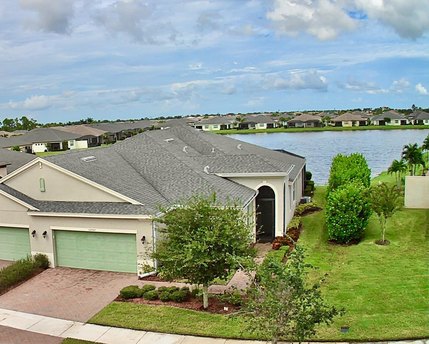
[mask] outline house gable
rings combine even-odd
[[[126,199],[109,191],[85,181],[83,178],[77,178],[70,173],[66,173],[51,163],[39,159],[4,179],[3,183],[20,192],[36,200],[51,201],[83,201],[88,202],[92,201],[97,202],[126,202]]]
[[[4,192],[0,190],[0,213],[6,212],[4,213],[6,214],[9,212],[25,212],[29,209],[35,210],[35,208],[30,205],[26,205],[25,202],[23,202]],[[3,222],[6,219],[2,219]]]

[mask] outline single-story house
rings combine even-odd
[[[199,129],[206,131],[214,131],[218,130],[231,129],[235,120],[235,116],[214,116],[214,117],[203,119],[197,122],[193,121],[192,125],[194,128]]]
[[[331,119],[331,125],[335,126],[346,127],[359,126],[363,126],[367,125],[368,121],[366,117],[363,116],[361,112],[357,111],[353,111],[355,112],[347,112]]]
[[[322,118],[318,116],[306,114],[301,114],[292,119],[287,122],[288,127],[295,127],[299,128],[310,127],[320,127],[323,125],[322,120]]]
[[[305,167],[305,158],[283,151],[274,151],[230,138],[196,130],[186,125],[168,129],[145,132],[108,147],[89,150],[71,151],[45,158],[35,157],[0,179],[0,259],[15,260],[30,254],[43,253],[48,256],[53,266],[61,266],[102,270],[132,272],[142,275],[148,266],[157,266],[148,256],[157,239],[158,225],[154,219],[159,212],[159,206],[170,207],[195,194],[208,195],[215,192],[220,201],[235,200],[254,218],[254,240],[271,241],[275,236],[283,235],[303,194]],[[3,157],[0,151],[0,160],[7,162],[8,156]]]
[[[278,121],[273,118],[270,114],[254,114],[256,115],[237,116],[235,123],[238,129],[264,129],[275,128],[279,126]]]
[[[396,126],[405,125],[409,123],[407,118],[402,114],[398,112],[393,110],[388,110],[390,111],[383,112],[382,114],[371,117],[370,121],[372,125],[381,125],[379,126],[387,125],[391,125]]]
[[[88,148],[87,141],[85,140],[80,140],[80,135],[51,128],[37,128],[19,136],[14,136],[1,140],[1,148],[9,148],[17,146],[22,150],[28,153],[34,153],[52,151],[57,151],[71,149]]]
[[[410,123],[414,124],[415,125],[429,125],[429,113],[421,110],[416,110],[418,111],[414,111],[409,117]]]
[[[90,127],[86,125],[83,124],[79,125],[73,125],[54,127],[52,128],[54,129],[78,135],[80,135],[79,140],[87,140],[87,147],[93,147],[101,145],[103,142],[103,137],[106,133],[106,131],[99,129]]]

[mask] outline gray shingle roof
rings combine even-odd
[[[81,135],[50,128],[37,128],[30,131],[23,135],[10,137],[1,141],[1,147],[8,147],[30,145],[34,143],[39,143],[60,142],[70,140],[78,139]]]
[[[9,164],[7,168],[8,173],[12,172],[17,169],[29,162],[35,159],[36,157],[35,155],[19,152],[7,150],[8,149],[0,149],[0,161],[4,162]]]
[[[388,110],[390,111],[383,112],[382,114],[374,116],[370,119],[373,121],[378,121],[383,120],[386,118],[392,119],[395,120],[395,119],[402,120],[407,118],[402,114],[398,112],[393,110]]]
[[[124,212],[142,211],[151,214],[157,213],[159,206],[172,205],[195,194],[207,195],[216,192],[218,198],[222,201],[229,199],[237,200],[244,204],[254,197],[256,191],[215,174],[226,173],[284,173],[290,170],[289,178],[294,180],[305,163],[305,159],[295,155],[271,150],[243,142],[224,136],[199,131],[187,126],[178,126],[164,130],[148,131],[108,147],[82,151],[70,151],[64,154],[47,157],[45,159],[68,170],[144,204],[136,209],[115,203],[107,205],[103,203],[91,205],[88,211],[104,212],[116,207]],[[76,211],[84,208],[81,202],[38,202],[39,207],[53,211],[66,212],[67,207]],[[89,156],[95,157],[85,161],[81,159]]]

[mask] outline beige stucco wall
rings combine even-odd
[[[117,197],[64,173],[57,170],[42,162],[35,164],[19,174],[10,179],[5,181],[5,184],[37,200],[64,201],[88,201],[111,202],[125,202]],[[40,178],[43,178],[45,183],[45,192],[40,192]]]
[[[30,236],[30,245],[32,254],[43,253],[49,257],[52,266],[56,265],[55,259],[54,230],[67,230],[92,232],[131,233],[136,235],[136,243],[137,255],[136,260],[139,273],[142,273],[143,264],[154,265],[149,256],[152,249],[153,240],[152,237],[152,221],[149,219],[130,219],[108,218],[58,217],[50,217],[32,216],[27,212],[27,208],[15,202],[0,194],[0,227],[9,227],[28,228],[30,234],[34,229],[37,233],[35,237]],[[147,238],[145,244],[140,243],[143,235]],[[41,235],[44,231],[48,232],[46,238]]]
[[[284,177],[229,177],[228,179],[232,180],[238,183],[246,186],[252,189],[257,190],[262,186],[266,185],[272,188],[275,194],[275,235],[279,236],[283,235],[284,221],[283,215],[286,208],[285,209],[284,196],[284,189],[285,181],[287,184],[287,179]]]
[[[405,176],[405,207],[410,208],[416,208],[429,209],[429,176]]]

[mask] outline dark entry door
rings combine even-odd
[[[258,195],[256,199],[257,213],[256,219],[257,231],[257,241],[262,242],[270,242],[274,239],[275,235],[275,195],[274,190],[267,186],[261,186],[258,191],[259,191]]]

